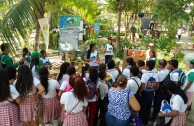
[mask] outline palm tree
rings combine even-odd
[[[2,41],[6,41],[10,45],[13,52],[15,52],[20,46],[20,44],[21,40],[26,41],[28,40],[29,33],[32,29],[35,25],[36,30],[35,43],[34,50],[38,50],[40,38],[40,26],[38,22],[38,19],[43,18],[46,14],[48,15],[53,13],[51,12],[58,12],[65,11],[70,12],[75,15],[81,16],[82,19],[89,23],[93,22],[96,16],[97,12],[97,3],[92,0],[9,0],[5,2],[0,2],[1,5],[9,6],[10,8],[8,12],[4,15],[2,20],[0,20],[0,36],[2,40]]]

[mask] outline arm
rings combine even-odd
[[[62,90],[59,90],[58,95],[60,98],[63,92]]]
[[[188,82],[186,88],[184,89],[184,93],[185,92],[190,88],[193,83],[194,82]]]
[[[161,117],[174,117],[178,116],[179,112],[174,110],[172,112],[168,113],[165,114],[160,112],[159,114],[158,112],[158,116]]]
[[[20,96],[15,99],[15,100],[17,104],[19,104],[23,101],[22,100]]]
[[[2,63],[7,65],[8,66],[15,68],[16,68],[18,67],[18,63],[13,63],[12,59],[7,55],[3,55],[1,59],[1,61]]]
[[[159,84],[160,83],[156,82],[156,86],[154,88],[155,91],[158,90],[159,86]]]
[[[39,90],[38,91],[36,94],[37,95],[41,95],[45,90],[43,86],[41,85],[43,84],[39,84],[35,87]]]
[[[139,112],[141,107],[140,106],[140,105],[135,97],[136,96],[132,96],[130,100],[129,99],[129,103],[132,108],[135,112]]]

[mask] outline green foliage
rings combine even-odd
[[[93,38],[89,40],[88,41],[88,45],[93,44],[97,45],[99,42],[98,35],[96,34],[94,34]]]

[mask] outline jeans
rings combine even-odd
[[[129,119],[127,120],[122,120],[118,119],[112,115],[108,112],[107,112],[105,116],[106,120],[106,122],[107,126],[127,126],[131,125],[129,124],[130,120]]]

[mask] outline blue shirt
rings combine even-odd
[[[109,102],[108,107],[108,112],[112,115],[118,119],[123,120],[128,120],[130,118],[131,114],[129,107],[129,98],[130,100],[133,95],[134,95],[131,90],[126,89],[120,90],[114,90],[112,87],[109,91],[108,98]]]

